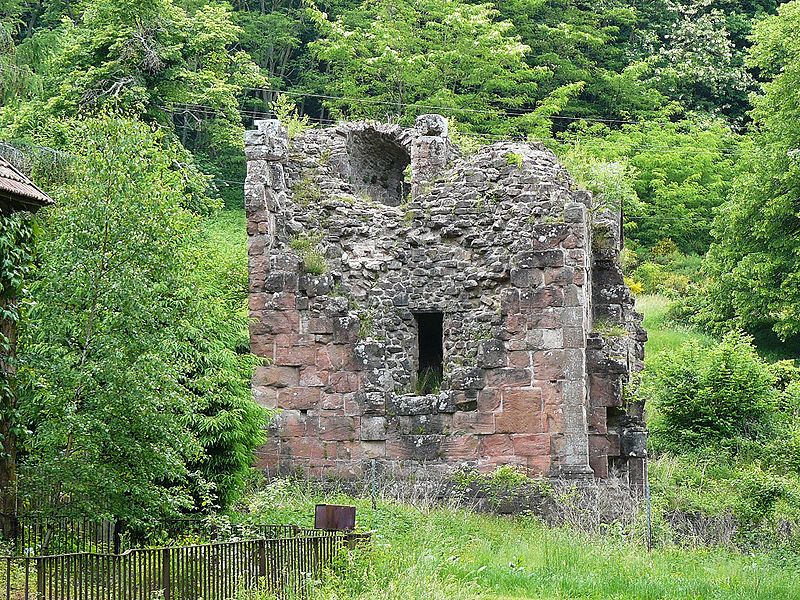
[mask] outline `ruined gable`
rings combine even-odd
[[[301,469],[313,475],[358,476],[372,458],[403,468],[424,463],[428,472],[445,474],[465,465],[486,471],[508,463],[538,476],[607,477],[610,467],[640,480],[644,433],[639,409],[623,407],[623,385],[641,366],[644,333],[619,269],[620,228],[617,214],[593,215],[591,195],[576,188],[554,155],[538,144],[506,142],[484,147],[474,156],[461,158],[448,138],[445,118],[425,114],[413,129],[374,123],[345,123],[333,128],[311,130],[291,141],[278,121],[261,121],[246,136],[248,171],[245,190],[249,237],[252,352],[269,360],[253,377],[254,398],[268,408],[279,409],[268,444],[260,452],[261,465],[279,472]]]

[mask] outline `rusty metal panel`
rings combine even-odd
[[[354,506],[349,506],[320,504],[315,506],[315,519],[314,528],[332,531],[348,531],[355,529],[356,509]]]

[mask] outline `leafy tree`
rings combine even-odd
[[[42,265],[31,287],[32,307],[21,339],[27,385],[20,402],[23,421],[29,428],[21,471],[22,489],[28,496],[79,512],[91,512],[134,521],[191,509],[198,501],[211,504],[229,501],[234,494],[244,446],[251,451],[261,438],[261,413],[250,401],[244,365],[252,362],[227,344],[244,323],[240,318],[231,329],[209,298],[210,290],[196,289],[203,267],[195,248],[198,218],[184,207],[185,196],[194,186],[192,172],[173,168],[180,155],[164,143],[163,135],[131,120],[109,118],[70,122],[69,145],[75,155],[72,180],[53,191],[58,204],[46,214],[40,251]]]
[[[582,83],[581,93],[573,98],[563,108],[562,114],[605,118],[628,119],[634,116],[652,116],[659,113],[666,100],[652,85],[646,85],[648,68],[643,62],[632,60],[631,41],[637,26],[637,10],[631,3],[620,0],[613,0],[603,3],[565,0],[547,1],[511,0],[496,3],[501,18],[512,22],[521,39],[531,49],[526,55],[526,62],[534,69],[544,70],[545,76],[540,83],[536,95],[529,98],[528,103],[532,104],[565,85]]]
[[[720,210],[714,228],[715,241],[706,262],[709,284],[697,301],[700,306],[696,319],[715,330],[738,326],[756,332],[761,329],[771,329],[784,339],[800,334],[800,261],[797,250],[800,245],[800,206],[797,199],[800,195],[800,129],[797,125],[800,112],[796,99],[800,75],[800,41],[796,33],[800,27],[800,2],[792,1],[781,6],[777,15],[761,21],[755,28],[751,62],[769,81],[762,86],[762,93],[754,98],[753,117],[756,127],[743,151],[731,198]]]
[[[435,0],[390,2],[379,0],[362,4],[332,21],[320,21],[324,36],[310,44],[314,56],[326,66],[326,89],[329,95],[358,99],[368,98],[368,101],[331,100],[328,105],[335,115],[384,118],[388,115],[410,118],[419,113],[431,111],[430,106],[447,107],[450,115],[484,130],[503,125],[503,110],[522,106],[536,91],[538,82],[548,74],[546,68],[532,69],[523,60],[529,49],[519,40],[510,22],[498,20],[498,12],[488,4],[471,4],[462,0]]]
[[[568,163],[590,165],[594,162],[618,165],[618,175],[614,184],[619,199],[616,205],[624,204],[625,229],[628,239],[648,248],[665,239],[672,239],[682,252],[704,254],[711,241],[710,231],[715,209],[725,201],[729,189],[737,151],[737,139],[726,126],[718,122],[704,123],[683,121],[626,125],[616,130],[603,125],[577,129],[563,137],[571,143],[564,153]],[[598,183],[608,195],[610,181],[601,182],[609,172],[584,166],[583,171],[590,187],[597,191]]]

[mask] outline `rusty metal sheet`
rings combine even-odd
[[[320,504],[315,506],[315,519],[314,528],[332,531],[349,531],[355,529],[356,509],[354,506],[349,506]]]

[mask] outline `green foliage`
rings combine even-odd
[[[431,368],[419,373],[415,383],[415,392],[417,395],[436,394],[441,390],[442,376],[436,369]]]
[[[566,164],[573,168],[579,181],[599,196],[600,203],[616,209],[621,207],[626,218],[625,227],[626,238],[631,242],[648,248],[667,238],[672,239],[681,251],[687,253],[705,253],[711,240],[711,224],[715,209],[725,201],[733,171],[733,163],[730,151],[737,139],[724,124],[717,122],[684,122],[628,125],[616,130],[600,125],[577,129],[564,137],[573,144],[563,152]]]
[[[710,284],[695,298],[696,320],[715,331],[738,327],[754,332],[762,329],[773,330],[783,341],[800,334],[800,288],[797,284],[800,273],[800,262],[797,251],[797,233],[800,222],[797,207],[800,162],[796,150],[800,145],[800,129],[797,125],[800,114],[796,99],[797,84],[800,79],[800,41],[795,33],[800,24],[800,2],[793,1],[782,5],[777,16],[770,17],[756,24],[751,60],[769,80],[754,99],[753,117],[757,126],[746,145],[730,199],[719,213],[715,226],[715,242],[709,253],[706,266]]]
[[[512,166],[517,168],[521,168],[523,163],[523,157],[519,154],[511,152],[505,154],[505,158],[507,165]]]
[[[351,98],[369,98],[369,103],[332,100],[325,102],[335,115],[382,118],[388,113],[409,121],[428,106],[451,107],[450,113],[462,123],[487,131],[492,123],[504,128],[502,109],[523,105],[535,92],[538,80],[544,79],[547,69],[531,69],[523,59],[529,49],[517,38],[512,23],[498,19],[498,12],[491,4],[476,4],[458,0],[437,0],[388,2],[364,3],[344,12],[338,19],[320,21],[323,35],[309,45],[316,58],[325,62],[329,70],[326,89],[330,95]],[[478,115],[475,110],[491,113]]]
[[[325,258],[320,249],[320,243],[322,240],[322,236],[318,234],[301,234],[290,240],[290,247],[298,253],[302,261],[302,269],[307,273],[319,275],[325,273],[328,267]]]
[[[280,120],[283,125],[287,127],[288,136],[290,140],[301,134],[310,127],[309,123],[309,119],[307,115],[299,115],[297,107],[291,99],[286,94],[278,94],[272,104],[272,110],[276,118]]]
[[[770,432],[777,393],[774,387],[775,380],[769,368],[757,354],[750,339],[740,334],[730,333],[716,346],[704,347],[692,341],[671,354],[662,354],[649,367],[642,381],[640,395],[654,405],[658,415],[651,422],[653,447],[679,450],[717,443],[734,442],[738,439],[759,439]]]
[[[30,500],[48,498],[55,509],[110,516],[134,522],[203,505],[229,502],[254,445],[260,441],[263,418],[249,397],[248,377],[252,360],[242,352],[243,313],[233,317],[217,302],[207,284],[215,278],[197,244],[198,218],[183,206],[193,172],[174,169],[177,152],[164,144],[163,136],[134,121],[123,119],[94,119],[70,122],[70,147],[76,150],[75,179],[52,191],[57,203],[44,217],[40,248],[41,266],[31,286],[32,306],[20,340],[26,385],[20,396],[20,410],[29,432],[24,441],[26,455],[21,468],[24,496]]]
[[[359,529],[374,532],[369,544],[346,553],[335,576],[316,583],[308,594],[314,600],[364,600],[382,597],[392,600],[424,599],[577,598],[612,598],[623,600],[650,598],[689,599],[723,597],[769,600],[797,596],[798,584],[791,567],[764,554],[743,555],[717,549],[679,549],[670,544],[647,553],[642,545],[621,540],[613,534],[590,536],[565,528],[550,529],[532,516],[495,516],[448,508],[423,509],[390,501],[379,501],[374,509],[369,499],[325,492],[279,479],[251,497],[242,509],[258,521],[275,523],[288,522],[311,525],[315,503],[332,503],[356,505]]]

